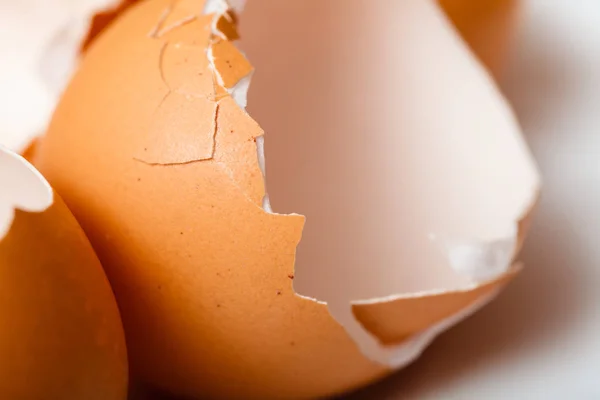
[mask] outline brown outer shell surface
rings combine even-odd
[[[2,328],[0,332],[0,399],[126,400],[127,395],[128,369],[124,335],[115,299],[101,266],[83,232],[63,202],[55,195],[55,202],[43,213],[30,213],[17,211],[9,232],[0,242],[0,316]]]
[[[213,73],[206,62],[191,64],[215,40],[210,31],[211,18],[197,16],[205,3],[199,0],[178,3],[165,0],[149,0],[131,8],[94,41],[60,103],[50,127],[37,152],[37,165],[64,197],[91,240],[107,272],[122,311],[133,372],[152,384],[179,394],[215,398],[313,398],[334,394],[364,385],[391,372],[364,357],[342,327],[330,315],[325,305],[297,297],[293,290],[294,260],[304,223],[304,217],[267,214],[261,207],[265,187],[257,159],[256,139],[263,131],[218,85],[207,85],[202,79]],[[360,305],[354,313],[387,343],[402,339],[425,324],[402,323],[401,319],[378,333],[383,313],[386,319],[409,312],[406,301],[398,301],[394,310],[382,311],[386,304]],[[183,134],[179,137],[190,142],[155,148],[147,138],[172,124],[187,126],[214,120],[213,130],[196,136]],[[435,316],[452,315],[474,299],[470,298],[447,305],[448,294],[419,299],[420,307],[431,310]],[[193,107],[160,109],[177,95],[183,106],[187,101],[216,102],[216,107],[199,107],[210,112],[195,113]],[[169,46],[185,47],[197,56],[165,58]],[[204,156],[191,160],[188,148],[202,148]],[[502,279],[485,290],[492,290],[504,284]],[[226,69],[219,71],[224,81],[229,83]],[[210,157],[205,157],[206,149],[214,149]],[[192,82],[182,90],[181,82]]]

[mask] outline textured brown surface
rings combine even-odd
[[[298,298],[292,288],[294,255],[304,222],[303,217],[270,215],[260,208],[265,185],[258,165],[255,138],[263,132],[229,96],[221,98],[222,89],[200,85],[181,86],[201,74],[211,74],[206,62],[195,64],[196,57],[161,58],[168,46],[182,46],[206,55],[210,17],[186,18],[202,7],[202,1],[181,3],[184,9],[172,9],[182,23],[172,17],[161,20],[169,0],[151,0],[131,9],[90,47],[75,78],[67,90],[39,150],[37,160],[43,173],[59,188],[91,239],[114,287],[123,315],[133,372],[145,380],[170,391],[189,395],[228,398],[316,397],[360,386],[387,373],[385,369],[366,360],[323,305]],[[169,163],[149,163],[142,159],[143,153],[153,151],[147,141],[151,126],[167,128],[169,121],[180,127],[201,116],[186,106],[163,113],[160,109],[169,97],[179,97],[183,105],[189,99],[218,101],[217,129],[214,133],[214,156],[193,160],[180,150],[186,146],[164,146],[162,156]],[[215,113],[207,111],[203,116],[207,122],[215,119]]]

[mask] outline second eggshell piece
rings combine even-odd
[[[0,337],[0,399],[123,400],[127,399],[128,369],[124,334],[116,301],[100,263],[81,228],[60,197],[31,165],[18,155],[0,147],[0,322],[2,326]]]

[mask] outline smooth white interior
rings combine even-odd
[[[265,150],[269,158],[265,209],[284,213],[299,212],[308,218],[297,256],[294,286],[298,295],[327,303],[331,315],[342,325],[367,357],[391,367],[401,367],[413,361],[437,335],[482,307],[497,294],[493,293],[399,345],[386,348],[355,319],[351,305],[458,290],[468,290],[508,272],[516,247],[519,220],[528,212],[537,195],[540,180],[511,111],[492,82],[433,1],[409,2],[332,1],[275,2],[256,0],[248,6],[242,25],[243,46],[256,68],[248,110],[267,131],[267,140],[258,142],[259,163],[265,173]]]
[[[334,304],[397,295],[460,289],[500,275],[508,270],[515,243],[517,222],[528,209],[536,196],[538,176],[513,115],[490,79],[434,2],[318,1],[278,2],[255,0],[247,5],[242,24],[242,45],[256,69],[247,110],[266,130],[267,186],[273,210],[282,213],[296,212],[307,216],[307,222],[297,257],[295,287],[297,293]]]
[[[29,212],[40,212],[46,210],[53,202],[53,191],[43,176],[27,161],[17,154],[0,146],[0,240],[8,233],[14,217],[14,210],[18,209]]]
[[[538,175],[511,111],[488,76],[433,0],[413,2],[387,2],[328,0],[281,1],[254,0],[247,6],[242,23],[242,48],[256,68],[247,109],[266,131],[266,140],[258,142],[259,163],[265,172],[265,152],[268,159],[266,211],[303,214],[308,218],[297,254],[294,287],[298,295],[327,303],[331,315],[343,325],[365,355],[374,360],[397,368],[414,360],[436,335],[490,301],[491,296],[396,347],[385,348],[355,319],[350,305],[473,288],[508,272],[516,246],[519,220],[528,212],[538,193]]]

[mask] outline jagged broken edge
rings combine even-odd
[[[294,290],[296,297],[327,306],[331,315],[346,331],[363,353],[367,357],[391,368],[400,368],[414,361],[429,344],[442,332],[474,313],[495,298],[501,288],[496,288],[489,293],[455,314],[448,317],[428,329],[414,335],[397,345],[389,346],[383,346],[375,335],[369,332],[360,322],[352,312],[352,306],[360,304],[368,304],[388,302],[405,298],[425,297],[433,295],[464,292],[472,290],[482,286],[492,281],[485,282],[477,282],[470,286],[456,290],[441,291],[422,293],[397,295],[365,300],[351,301],[341,313],[333,309],[326,302],[299,294]],[[212,53],[212,46],[208,46],[207,52],[209,63],[214,75],[217,84],[226,90],[244,112],[247,104],[247,94],[254,69],[239,79],[235,85],[227,88],[224,81],[215,64],[215,59]],[[214,12],[212,27],[213,40],[228,40],[233,38],[217,28],[219,19],[228,18],[232,24],[237,24],[237,15],[226,0],[209,0],[205,5],[204,12]],[[264,145],[264,135],[256,137],[257,151],[257,160],[262,173],[265,186],[265,190],[263,202],[263,210],[268,213],[278,215],[272,211],[266,187],[266,175]],[[515,266],[512,270],[519,270],[521,266]]]

